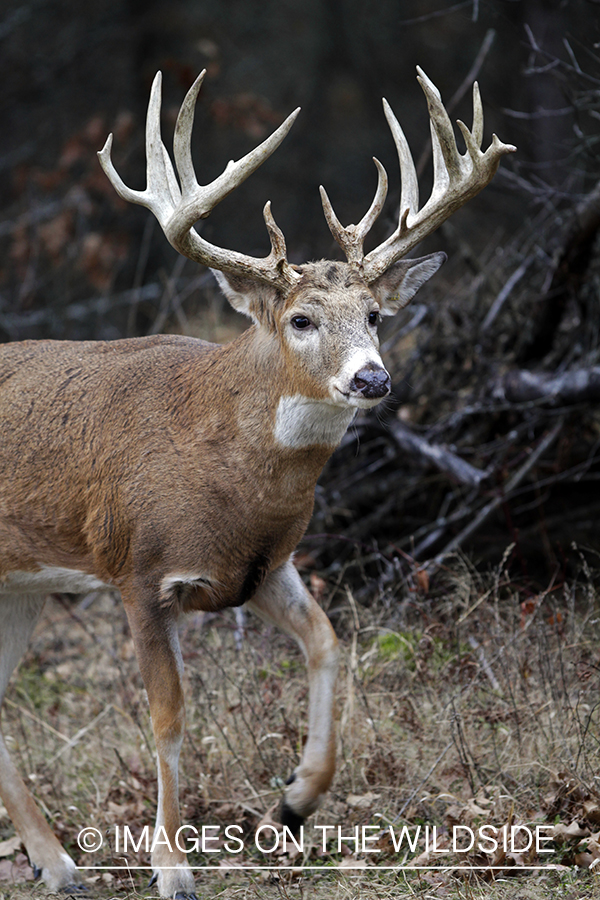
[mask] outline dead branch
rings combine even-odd
[[[191,279],[175,278],[171,277],[166,286],[155,282],[149,282],[142,286],[120,292],[92,297],[66,305],[61,312],[61,319],[68,323],[84,323],[95,317],[99,318],[108,317],[118,309],[133,306],[137,309],[142,302],[154,304],[159,300],[177,314],[184,300],[194,292],[211,283],[213,277],[208,270]],[[23,333],[30,329],[47,328],[56,318],[56,311],[51,307],[20,312],[4,311],[0,302],[0,328],[4,329],[11,340],[23,340]]]
[[[536,372],[525,370],[514,370],[505,374],[494,389],[494,396],[498,399],[511,403],[518,403],[538,401],[553,407],[571,405],[583,402],[597,402],[600,398],[600,365],[587,368],[574,369],[556,376],[550,373]]]
[[[389,423],[389,430],[398,447],[404,451],[420,457],[423,462],[433,465],[461,483],[470,487],[479,487],[489,477],[489,473],[473,466],[449,450],[438,444],[431,444],[408,428],[404,423],[396,419]]]
[[[481,329],[482,333],[486,332],[494,322],[501,310],[506,300],[514,288],[523,277],[536,256],[531,253],[517,268],[508,279],[501,290],[497,295],[488,312],[482,324]]]
[[[576,206],[568,226],[550,249],[553,259],[540,297],[532,310],[532,317],[537,320],[532,336],[520,352],[519,358],[522,363],[542,359],[552,347],[554,337],[562,319],[570,296],[577,293],[577,288],[585,276],[592,257],[594,238],[600,226],[600,181],[598,181],[592,191]]]
[[[559,436],[563,427],[565,418],[561,417],[539,443],[522,466],[514,474],[507,482],[501,491],[488,503],[482,508],[472,521],[467,524],[426,567],[429,575],[438,570],[449,554],[456,550],[480,528],[488,518],[510,495],[521,483],[525,477]]]

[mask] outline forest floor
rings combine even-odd
[[[205,852],[190,853],[199,898],[409,898],[589,898],[600,896],[600,853],[599,604],[594,553],[574,550],[579,565],[567,582],[556,578],[543,592],[524,592],[503,567],[482,576],[463,558],[452,559],[439,588],[423,585],[423,593],[362,607],[348,586],[325,584],[313,570],[309,582],[331,617],[343,647],[338,688],[338,770],[319,812],[306,822],[300,850],[273,827],[285,780],[297,763],[307,727],[307,683],[302,655],[288,638],[248,617],[241,647],[236,649],[234,614],[190,618],[180,628],[186,670],[187,728],[179,771],[183,821],[206,838]],[[151,837],[156,798],[155,761],[147,705],[120,599],[100,593],[77,603],[50,597],[31,646],[8,689],[3,721],[8,747],[59,838],[78,863],[91,898],[153,896],[144,843],[144,827]],[[34,876],[5,811],[0,804],[0,899],[17,900],[48,894]],[[82,853],[77,840],[83,828],[96,828],[104,846],[95,852]],[[126,827],[140,847],[122,848]]]

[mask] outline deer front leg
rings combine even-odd
[[[82,887],[75,863],[65,851],[53,833],[11,760],[0,727],[0,797],[4,803],[17,832],[25,844],[32,865],[51,892],[61,890],[69,894],[79,892]],[[8,682],[24,651],[44,604],[44,596],[0,595],[0,701],[1,705]]]
[[[162,610],[157,597],[153,606],[145,606],[129,601],[125,594],[124,600],[138,662],[148,697],[151,718],[157,753],[158,775],[158,806],[156,819],[155,844],[151,857],[154,875],[152,881],[157,883],[160,897],[195,900],[193,875],[188,866],[186,855],[177,845],[177,832],[180,826],[178,787],[178,766],[185,725],[185,712],[181,679],[183,664],[175,620],[170,610]]]
[[[303,652],[307,662],[309,682],[309,732],[301,762],[289,780],[281,810],[282,823],[296,831],[304,819],[318,808],[321,796],[329,788],[335,769],[335,734],[333,708],[335,679],[337,674],[339,653],[337,639],[328,618],[305,587],[291,560],[269,575],[248,606],[263,619],[276,625],[296,640]]]

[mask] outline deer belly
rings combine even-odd
[[[85,572],[74,569],[44,565],[40,565],[36,571],[13,571],[0,578],[0,594],[39,595],[54,593],[61,593],[84,594],[103,589],[110,589],[110,585],[106,584],[96,577]]]

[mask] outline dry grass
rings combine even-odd
[[[309,844],[319,833],[313,825],[341,825],[344,836],[363,826],[435,826],[442,840],[453,825],[580,824],[584,831],[598,832],[599,723],[597,710],[600,643],[597,637],[598,599],[584,554],[578,575],[569,583],[532,597],[518,591],[503,568],[485,578],[459,558],[427,596],[393,597],[364,608],[345,587],[325,589],[324,600],[345,648],[338,693],[339,719],[338,770],[332,791],[306,829],[305,854],[260,855],[253,842],[256,828],[275,814],[284,781],[297,762],[305,733],[307,693],[303,662],[293,643],[251,619],[241,651],[235,649],[233,616],[224,614],[203,622],[191,619],[181,627],[187,683],[188,730],[181,759],[182,820],[197,827],[241,825],[246,848],[241,857],[224,852],[192,856],[194,865],[240,862],[287,867],[290,872],[197,872],[198,897],[251,898],[498,897],[593,897],[597,878],[578,839],[566,839],[545,859],[517,855],[513,863],[561,863],[561,870],[509,873],[510,858],[492,883],[491,872],[388,871],[384,867],[406,862],[411,853],[395,852],[385,835],[376,846],[379,854],[355,853],[351,842],[331,843],[326,854]],[[31,648],[10,686],[3,725],[11,750],[57,834],[80,865],[122,864],[122,854],[110,852],[116,824],[129,825],[134,835],[153,821],[156,796],[154,757],[146,701],[119,599],[105,594],[76,606],[50,599]],[[145,890],[148,873],[104,871],[89,874],[90,891],[102,898]],[[75,841],[83,826],[94,826],[106,835],[104,850],[86,856]],[[32,885],[0,881],[0,895],[16,900],[31,896]],[[21,857],[0,860],[0,875],[32,874]],[[0,840],[11,838],[13,828],[0,806]],[[420,861],[465,863],[465,855],[450,855]],[[142,850],[128,854],[129,865],[149,864]],[[471,864],[489,865],[492,857],[466,855]],[[324,871],[297,873],[300,865],[324,866]],[[340,864],[367,865],[367,870],[336,869]]]

